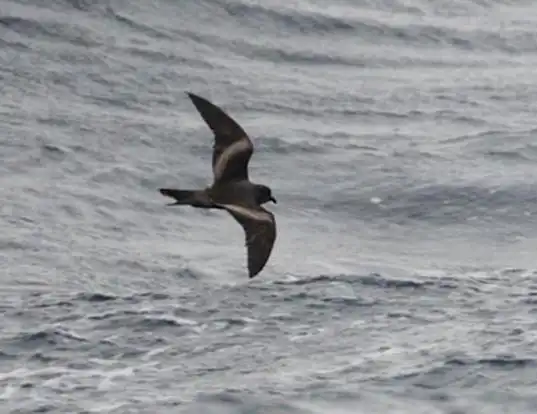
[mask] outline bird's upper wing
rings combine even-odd
[[[251,279],[258,274],[263,268],[267,262],[272,251],[276,236],[276,225],[274,215],[260,206],[251,207],[242,205],[232,204],[222,204],[221,206],[228,211],[243,228],[245,233],[247,252],[247,260],[249,276]]]
[[[254,149],[251,141],[246,133],[241,126],[220,108],[203,98],[189,92],[188,95],[204,120],[213,132],[215,137],[213,149],[212,163],[214,178],[214,182],[222,182],[237,179],[248,179],[248,164]]]

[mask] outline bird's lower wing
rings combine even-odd
[[[247,260],[249,275],[250,278],[255,277],[265,266],[271,254],[276,237],[276,226],[273,214],[259,206],[252,208],[236,205],[225,204],[221,206],[227,210],[244,229],[245,235],[248,259]]]

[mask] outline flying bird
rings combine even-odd
[[[192,93],[186,92],[203,119],[214,134],[214,140],[212,158],[213,182],[208,188],[193,190],[185,190],[169,188],[159,188],[160,193],[176,200],[169,206],[188,205],[197,208],[226,210],[243,228],[245,235],[245,243],[247,250],[247,263],[249,278],[255,277],[265,266],[272,251],[276,236],[276,225],[274,215],[261,205],[270,201],[276,204],[277,200],[273,197],[271,188],[265,185],[252,183],[249,179],[248,170],[248,165],[254,150],[253,144],[247,134],[240,125],[220,108],[206,99]]]

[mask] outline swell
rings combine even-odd
[[[466,185],[446,184],[406,184],[403,189],[401,186],[393,187],[394,182],[389,188],[384,187],[375,192],[375,200],[359,195],[360,189],[337,190],[338,195],[326,198],[333,201],[323,202],[323,207],[329,211],[345,213],[353,216],[359,215],[361,219],[382,218],[403,222],[429,222],[436,225],[451,225],[489,222],[497,224],[501,222],[513,224],[523,224],[529,221],[533,215],[537,214],[537,184],[517,185],[515,184],[498,188],[470,184]]]
[[[6,16],[0,17],[0,25],[21,35],[30,38],[45,39],[67,41],[75,45],[87,47],[98,46],[102,44],[97,34],[91,30],[80,25],[76,25],[60,21],[60,17],[58,14],[57,19],[46,19],[44,18],[36,19],[28,17],[12,16]]]
[[[332,35],[340,33],[345,33],[356,30],[356,22],[317,13],[300,11],[289,8],[284,9],[270,8],[257,4],[247,4],[239,2],[220,0],[212,0],[212,2],[220,7],[224,10],[232,17],[242,21],[248,24],[261,24],[267,28],[282,29],[289,33],[305,33],[328,34]]]
[[[412,386],[430,390],[438,390],[447,389],[457,385],[462,387],[479,388],[485,383],[494,381],[494,379],[503,375],[513,376],[513,371],[520,371],[521,376],[525,370],[534,370],[537,362],[534,358],[529,358],[513,356],[503,356],[499,355],[487,356],[483,356],[447,358],[440,362],[429,364],[422,369],[417,369],[404,374],[399,374],[389,378],[384,378],[378,382],[388,382],[392,384],[411,384]]]
[[[326,11],[316,11],[287,7],[268,7],[257,4],[247,4],[242,2],[217,0],[211,2],[223,10],[238,27],[258,30],[261,26],[265,33],[269,33],[277,39],[291,35],[302,39],[304,43],[309,44],[308,50],[294,51],[290,52],[288,47],[267,47],[266,42],[242,41],[239,53],[252,54],[259,58],[268,60],[294,63],[298,62],[311,63],[323,62],[323,57],[329,61],[334,58],[335,63],[362,64],[364,62],[352,57],[348,62],[337,47],[329,51],[320,49],[318,38],[340,40],[342,45],[351,47],[361,42],[378,45],[392,45],[397,44],[405,47],[424,48],[438,47],[467,52],[472,51],[513,53],[535,51],[537,48],[532,40],[533,34],[531,27],[521,27],[512,21],[513,30],[506,30],[501,26],[475,24],[469,27],[466,20],[440,18],[436,16],[424,17],[420,12],[413,16],[401,12],[402,19],[395,19],[389,14],[360,12],[361,8],[351,7],[338,9],[336,14],[331,15]],[[323,50],[319,54],[314,51]]]
[[[143,19],[140,11],[132,13],[107,6],[91,6],[88,2],[70,1],[66,3],[86,16],[85,20],[65,20],[66,11],[56,15],[49,13],[38,19],[27,16],[0,16],[0,25],[27,37],[61,40],[85,47],[102,46],[110,42],[99,32],[91,29],[90,18],[97,23],[96,27],[109,25],[108,20],[136,35],[137,41],[129,46],[124,45],[120,48],[149,60],[154,59],[164,62],[169,59],[176,64],[183,65],[200,60],[191,55],[188,59],[181,53],[174,53],[171,43],[188,41],[193,44],[206,46],[210,50],[229,50],[239,56],[292,65],[331,65],[361,67],[401,65],[402,58],[406,65],[415,64],[415,60],[398,53],[396,58],[377,53],[372,55],[358,55],[354,52],[358,43],[365,45],[402,45],[405,49],[418,48],[452,48],[459,51],[473,51],[513,53],[535,51],[537,47],[531,41],[531,34],[520,27],[515,34],[498,28],[474,27],[470,30],[449,26],[442,20],[407,21],[398,24],[396,19],[387,19],[372,15],[365,17],[356,12],[338,15],[287,7],[280,8],[220,0],[213,0],[208,10],[189,2],[181,7],[178,21],[174,24]],[[214,20],[214,25],[193,26],[191,22],[201,11],[215,14],[207,17],[208,21]],[[143,46],[144,38],[170,44],[169,50],[163,51]],[[444,59],[425,59],[417,57],[421,64],[445,65],[450,63]],[[295,48],[285,40],[290,36],[301,40],[301,48]],[[249,36],[253,30],[258,33],[261,27],[264,37]],[[216,22],[229,30],[215,29]],[[107,47],[119,49],[113,42]],[[206,69],[212,66],[206,62]],[[321,47],[320,38],[325,46]]]

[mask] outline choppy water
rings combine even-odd
[[[3,0],[0,7],[0,181],[2,196],[0,211],[0,408],[5,413],[484,413],[534,413],[536,409],[537,215],[537,16],[530,1],[307,0],[254,2],[246,0],[69,1]],[[199,188],[209,183],[212,136],[184,92],[192,91],[221,105],[245,127],[257,148],[251,163],[251,178],[272,187],[279,204],[269,207],[278,218],[278,241],[267,267],[255,280],[247,280],[243,231],[227,213],[167,207],[158,187]]]

